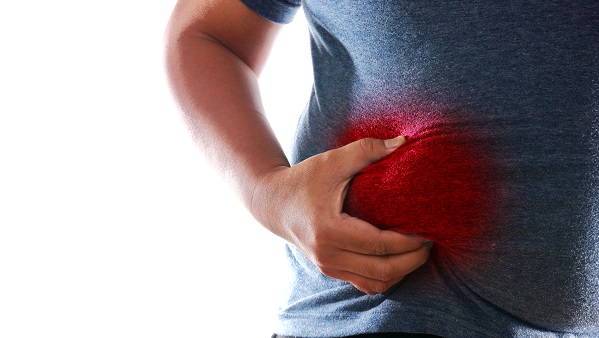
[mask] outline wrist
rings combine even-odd
[[[270,231],[280,236],[279,231],[274,227],[281,222],[278,211],[282,209],[281,206],[285,198],[285,191],[289,191],[282,182],[283,173],[291,167],[285,165],[279,165],[270,169],[250,180],[246,195],[243,199],[246,207],[257,221]]]

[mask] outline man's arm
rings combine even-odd
[[[199,145],[219,171],[226,173],[227,179],[243,192],[248,188],[244,185],[255,180],[276,166],[288,166],[287,160],[264,115],[257,83],[257,76],[263,67],[272,44],[280,26],[262,19],[236,0],[222,1],[182,0],[177,3],[170,20],[166,36],[166,66],[172,90]]]
[[[387,155],[401,145],[404,139],[382,140],[365,139],[313,157],[295,166],[290,166],[264,115],[257,80],[280,26],[263,19],[237,0],[180,0],[173,11],[166,35],[166,66],[172,90],[200,147],[209,159],[233,186],[254,217],[269,230],[293,244],[299,249],[327,275],[350,282],[359,289],[369,294],[385,291],[423,263],[428,258],[428,249],[422,238],[385,231],[343,213],[342,208],[346,187],[352,176],[364,167]]]

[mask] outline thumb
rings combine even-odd
[[[384,140],[369,138],[365,138],[355,141],[337,149],[339,163],[342,164],[338,173],[348,178],[352,177],[365,167],[380,160],[391,153],[407,141],[404,136],[399,136],[395,138]]]

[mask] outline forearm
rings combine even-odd
[[[249,65],[219,41],[207,35],[184,33],[175,38],[171,37],[167,43],[166,65],[171,88],[197,144],[209,160],[237,191],[248,207],[253,190],[259,179],[278,166],[288,166],[288,162],[264,114],[257,81],[260,65]]]

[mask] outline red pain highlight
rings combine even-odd
[[[382,229],[389,229],[403,233],[413,233],[441,244],[457,247],[470,247],[477,244],[487,231],[493,218],[494,208],[493,168],[490,153],[486,150],[487,141],[484,131],[446,118],[430,118],[433,114],[423,115],[428,117],[420,119],[417,114],[387,113],[376,112],[352,119],[340,139],[341,145],[366,137],[385,139],[403,135],[407,138],[406,143],[384,159],[367,167],[357,174],[350,183],[343,210],[351,215],[364,220]]]

